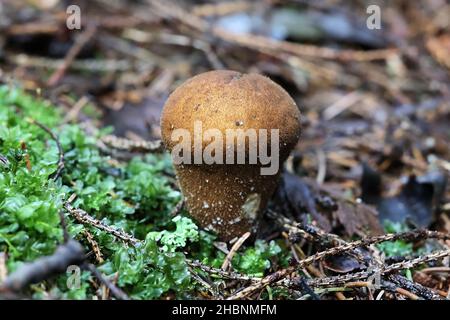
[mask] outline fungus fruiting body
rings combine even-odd
[[[167,149],[172,152],[176,174],[190,214],[203,228],[216,232],[222,240],[230,240],[256,228],[259,215],[266,206],[277,185],[280,172],[279,168],[299,139],[300,133],[300,113],[295,103],[285,90],[268,78],[257,74],[242,74],[237,72],[224,70],[207,72],[193,77],[185,82],[170,95],[163,109],[161,120],[162,139]]]

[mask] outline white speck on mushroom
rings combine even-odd
[[[208,203],[205,201],[203,203],[203,208],[209,208],[210,207]]]
[[[216,229],[211,225],[213,224],[210,224],[208,225],[204,228],[208,231],[211,231],[216,232]]]

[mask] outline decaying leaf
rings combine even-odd
[[[361,180],[362,198],[364,202],[375,205],[379,212],[379,217],[381,222],[388,220],[401,223],[408,222],[421,227],[428,227],[435,219],[434,214],[435,208],[440,202],[443,196],[447,180],[445,175],[438,172],[432,172],[426,175],[420,177],[410,176],[407,181],[403,186],[401,191],[397,196],[391,197],[383,197],[381,193],[383,183],[380,174],[366,165],[364,165],[362,178]]]
[[[337,193],[330,190],[323,186],[320,186],[310,179],[300,177],[287,173],[283,175],[281,187],[276,197],[276,201],[285,200],[288,207],[283,209],[289,209],[296,214],[295,218],[301,221],[305,219],[307,213],[310,213],[312,219],[316,221],[319,226],[326,231],[330,231],[332,226],[341,225],[348,236],[357,235],[374,235],[383,233],[382,229],[378,221],[376,210],[368,205],[349,201]],[[334,203],[324,205],[323,198],[327,198]]]

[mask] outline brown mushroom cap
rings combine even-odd
[[[270,134],[270,129],[279,129],[279,161],[280,167],[300,137],[300,113],[295,103],[285,90],[268,78],[257,74],[243,74],[233,71],[224,70],[207,72],[196,76],[186,81],[171,94],[164,107],[161,118],[162,139],[169,152],[179,141],[172,141],[172,132],[178,128],[187,129],[192,135],[191,143],[194,144],[194,121],[201,121],[203,131],[213,128],[221,131],[224,136],[227,129],[266,129]],[[175,165],[177,176],[190,213],[202,227],[217,232],[221,239],[229,240],[248,231],[254,231],[259,213],[267,204],[277,185],[280,169],[276,175],[260,175],[261,164],[249,164],[183,164]],[[203,141],[202,149],[206,147],[210,141]],[[250,147],[246,145],[247,152]]]

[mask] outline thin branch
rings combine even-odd
[[[109,233],[123,241],[128,243],[134,246],[137,246],[142,243],[142,241],[127,233],[120,229],[107,225],[101,221],[91,216],[85,211],[81,209],[77,209],[73,208],[69,202],[66,202],[65,207],[66,209],[71,215],[74,219],[83,224],[91,225],[98,229],[102,230]]]
[[[108,288],[113,296],[120,300],[130,300],[130,298],[119,288],[115,285],[108,279],[92,264],[86,264],[84,267],[90,271],[100,282]]]
[[[424,263],[442,258],[450,255],[450,250],[441,250],[424,256],[413,259],[400,262],[385,266],[381,266],[378,270],[368,271],[364,271],[342,275],[324,278],[313,279],[309,280],[308,284],[313,287],[317,287],[318,286],[323,287],[334,286],[357,280],[366,279],[370,277],[378,274],[380,275],[389,274],[400,270],[412,268]]]
[[[432,300],[437,300],[441,299],[441,297],[428,288],[421,285],[421,284],[413,282],[409,280],[403,276],[399,275],[388,275],[387,279],[397,285],[425,299]]]
[[[98,264],[102,264],[104,261],[102,253],[98,244],[95,240],[92,234],[86,229],[83,232],[85,236],[87,241],[90,245],[91,246]]]
[[[90,23],[87,27],[85,31],[77,38],[73,46],[68,51],[63,64],[59,66],[57,70],[52,74],[47,82],[48,86],[53,86],[57,84],[63,76],[65,72],[69,67],[76,57],[81,51],[84,47],[94,35],[97,29],[95,24]]]
[[[263,280],[261,278],[253,277],[247,275],[232,271],[225,271],[221,269],[211,267],[204,264],[198,261],[186,259],[187,263],[193,268],[198,268],[204,272],[221,278],[233,280],[247,281],[251,281],[256,282]]]
[[[250,232],[246,232],[236,241],[227,255],[221,267],[222,270],[226,271],[230,265],[231,262],[235,254],[239,249],[248,237],[250,237],[251,233]]]
[[[64,214],[65,213],[61,210],[59,210],[60,224],[62,228],[63,232],[63,237],[64,243],[67,243],[69,241],[70,237],[67,227],[66,220]]]
[[[163,1],[159,0],[147,0],[154,10],[154,13],[164,18],[175,19],[193,29],[201,32],[204,34],[211,34],[221,40],[237,44],[241,46],[257,50],[270,50],[276,52],[283,52],[302,57],[318,58],[327,59],[349,61],[364,61],[383,60],[387,59],[399,51],[396,48],[365,51],[351,50],[339,50],[330,48],[311,45],[300,44],[286,41],[282,41],[254,34],[238,34],[230,32],[220,27],[213,26],[204,19],[191,14],[172,1],[167,0]],[[185,19],[188,15],[191,19]]]
[[[440,232],[424,230],[417,230],[395,234],[389,234],[367,238],[348,243],[322,251],[299,261],[295,266],[291,266],[273,273],[265,277],[258,283],[252,285],[232,295],[227,299],[241,299],[246,297],[257,291],[282,279],[295,272],[298,268],[302,268],[314,262],[322,259],[328,256],[336,255],[362,246],[366,246],[385,241],[394,241],[399,239],[414,240],[428,238],[434,238],[446,240],[450,238],[450,234],[445,234]],[[406,269],[425,262],[431,261],[450,254],[450,250],[444,250],[432,254],[386,266],[381,266],[378,272],[382,274],[390,273],[397,270]],[[333,286],[337,284],[368,278],[375,272],[363,271],[356,273],[334,277],[314,279],[307,284],[311,286]]]
[[[174,217],[180,213],[183,209],[185,205],[185,200],[183,197],[176,205],[169,214],[170,217]]]
[[[23,264],[14,272],[8,276],[0,286],[0,293],[12,291],[13,292],[18,292],[24,289],[28,285],[32,283],[37,283],[54,275],[65,272],[70,265],[80,265],[85,260],[85,256],[83,248],[76,240],[69,240],[68,242],[62,245],[58,246],[56,250],[52,255],[39,258],[32,262]]]
[[[103,137],[102,136],[101,141],[110,147],[116,149],[124,151],[133,152],[160,152],[163,150],[163,146],[161,140],[149,141],[141,140],[143,141],[136,141],[124,138],[117,137],[112,135],[107,135]]]

